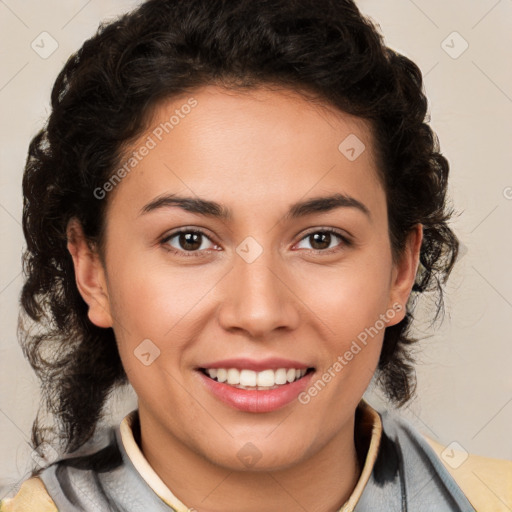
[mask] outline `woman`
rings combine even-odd
[[[426,291],[442,292],[438,284],[448,277],[457,255],[458,241],[448,225],[450,214],[446,206],[448,166],[425,119],[427,106],[420,70],[413,62],[386,47],[375,28],[350,1],[149,0],[131,13],[103,27],[66,64],[54,85],[49,123],[31,142],[23,183],[26,281],[22,292],[24,352],[41,380],[47,408],[59,421],[60,456],[45,468],[35,470],[13,499],[3,501],[0,510],[252,511],[491,510],[484,491],[467,486],[445,468],[435,446],[394,414],[379,414],[361,399],[374,374],[393,403],[404,405],[414,392],[410,329],[415,299]],[[139,404],[108,436],[102,448],[86,451],[107,400],[116,386],[132,384]],[[506,502],[509,463],[472,458],[466,468],[487,467],[502,501]],[[36,419],[32,442],[38,451],[48,453],[47,433]]]

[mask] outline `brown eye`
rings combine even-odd
[[[323,229],[308,233],[302,238],[301,243],[305,240],[309,242],[312,251],[330,253],[341,249],[343,246],[350,245],[348,239],[333,229]],[[336,244],[336,239],[338,239],[338,244]]]
[[[309,236],[313,249],[322,250],[329,248],[331,242],[332,234],[328,232],[318,232],[320,233],[315,233]]]
[[[176,254],[187,256],[200,256],[203,251],[215,248],[215,244],[209,239],[204,232],[190,229],[183,229],[173,233],[163,239],[161,243],[169,250]],[[204,241],[209,241],[214,247],[208,246],[210,245]]]
[[[201,245],[201,239],[202,235],[198,233],[189,232],[191,233],[178,233],[178,242],[181,247],[185,250],[190,251],[198,250]]]

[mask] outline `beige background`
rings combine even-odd
[[[439,136],[442,150],[451,162],[451,196],[459,215],[453,224],[465,247],[447,289],[445,322],[435,331],[419,323],[417,333],[425,338],[418,353],[418,398],[402,411],[419,429],[445,445],[456,442],[469,452],[495,457],[512,459],[510,428],[512,421],[512,338],[509,325],[512,314],[512,238],[511,234],[512,204],[512,0],[428,0],[358,0],[359,8],[379,24],[388,44],[414,60],[423,70],[433,126]],[[24,242],[21,227],[21,179],[28,143],[48,116],[50,88],[67,57],[94,33],[100,20],[114,17],[139,3],[133,0],[45,0],[0,0],[0,116],[1,122],[0,177],[0,321],[1,329],[0,364],[0,498],[27,473],[32,452],[27,443],[39,400],[37,380],[22,354],[16,338],[18,298],[22,283],[20,259]],[[114,423],[137,405],[131,390],[119,396],[112,406]],[[41,53],[59,44],[55,52],[43,59],[31,46],[34,40]],[[380,407],[380,397],[369,390],[368,401]]]

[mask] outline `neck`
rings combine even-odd
[[[234,510],[238,512],[254,512],[262,510],[277,510],[289,512],[337,512],[348,499],[358,480],[361,470],[354,440],[354,416],[351,422],[312,456],[307,456],[289,468],[273,471],[236,471],[215,464],[189,449],[185,444],[158,425],[145,420],[144,414],[140,419],[141,436],[138,442],[142,452],[153,469],[172,492],[180,501],[198,512],[224,512]]]

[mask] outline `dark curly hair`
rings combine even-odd
[[[91,439],[111,392],[129,382],[119,356],[113,330],[97,327],[88,320],[88,309],[76,286],[73,263],[67,248],[66,228],[70,218],[78,218],[89,241],[101,253],[107,200],[99,200],[93,192],[112,176],[126,147],[147,127],[156,106],[162,101],[212,83],[234,89],[274,86],[297,91],[314,100],[367,120],[372,130],[380,175],[387,198],[390,238],[394,259],[401,255],[407,235],[420,222],[424,230],[419,269],[403,321],[386,329],[377,375],[389,399],[400,407],[413,396],[415,386],[410,329],[416,297],[425,292],[435,293],[436,317],[443,308],[442,286],[455,263],[459,241],[447,224],[453,212],[445,206],[449,163],[440,153],[437,138],[427,123],[427,104],[420,70],[411,60],[387,47],[375,25],[360,13],[353,0],[148,0],[133,11],[99,27],[97,33],[69,58],[54,84],[51,97],[52,112],[44,128],[31,140],[23,180],[23,229],[27,244],[23,257],[24,285],[22,290],[19,332],[23,351],[41,382],[44,408],[60,423],[56,433],[65,453],[74,451]],[[32,444],[37,449],[45,440],[47,430],[40,423],[40,409],[32,427]]]

